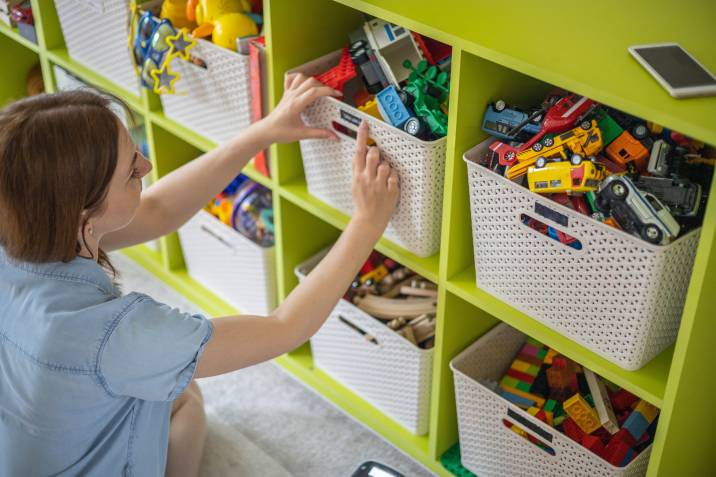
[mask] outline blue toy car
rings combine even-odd
[[[510,141],[522,143],[526,142],[541,130],[540,125],[543,115],[541,110],[534,111],[530,114],[515,108],[508,108],[503,100],[499,100],[494,103],[488,104],[483,119],[482,129],[486,132],[504,141]]]

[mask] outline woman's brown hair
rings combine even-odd
[[[0,244],[8,255],[16,260],[38,263],[61,261],[68,262],[77,257],[81,249],[77,233],[93,215],[103,210],[110,182],[116,168],[118,159],[119,119],[110,108],[113,102],[118,102],[131,118],[131,111],[118,97],[101,95],[88,90],[77,90],[55,94],[45,94],[26,98],[13,103],[0,111]],[[101,265],[115,272],[104,251],[100,249],[97,258]]]

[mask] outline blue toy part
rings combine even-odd
[[[496,111],[493,104],[489,104],[483,117],[482,130],[504,141],[526,142],[542,130],[540,125],[528,120],[529,116],[527,113],[511,108],[506,108],[500,111]],[[523,122],[525,123],[521,129],[511,134],[508,133]]]
[[[632,412],[624,423],[622,427],[626,429],[637,442],[638,442],[647,430],[650,424],[646,419],[640,412],[636,411],[632,411]]]
[[[413,116],[401,100],[396,88],[391,84],[376,95],[379,110],[385,121],[396,127],[401,128],[405,122]]]
[[[274,233],[272,195],[270,190],[258,184],[248,181],[241,187],[235,200],[232,215],[232,226],[243,235],[263,247],[269,247],[274,245]]]
[[[242,184],[249,180],[248,177],[240,173],[236,178],[232,180],[232,182],[227,185],[222,192],[226,196],[232,196],[236,194]]]

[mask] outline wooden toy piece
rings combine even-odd
[[[401,286],[400,293],[405,295],[414,296],[430,297],[437,298],[437,286],[428,281],[424,280],[419,280],[413,279],[409,286]]]
[[[401,329],[400,329],[398,333],[400,334],[415,345],[417,346],[418,343],[413,332],[413,328],[409,326],[405,326]]]
[[[358,296],[354,298],[354,303],[363,311],[377,318],[385,320],[391,320],[395,318],[409,316],[415,316],[427,313],[436,313],[436,303],[435,299],[429,298],[418,298],[411,300],[405,300],[395,299],[372,295],[367,295],[363,297]]]
[[[393,330],[397,330],[403,327],[407,322],[407,321],[404,317],[400,317],[392,320],[387,324],[388,327]]]
[[[422,343],[428,339],[435,336],[435,317],[432,315],[426,314],[413,319],[407,324],[412,327],[415,338],[417,343]]]
[[[606,387],[601,379],[588,369],[584,367],[584,373],[590,392],[594,401],[595,407],[601,424],[609,433],[614,434],[619,431],[619,426],[607,392]]]
[[[563,403],[564,410],[570,417],[580,428],[584,432],[588,434],[592,433],[601,426],[597,412],[592,408],[588,404],[581,395],[577,393]]]

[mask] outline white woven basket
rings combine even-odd
[[[93,70],[135,95],[139,95],[139,82],[134,69],[128,44],[129,0],[55,0],[55,4],[68,53],[74,60]]]
[[[376,118],[333,98],[321,98],[305,111],[304,120],[309,126],[333,129],[341,141],[323,140],[304,140],[300,143],[308,192],[350,216],[353,206],[351,191],[352,175],[352,165],[355,151],[355,136],[361,119],[369,122],[369,135],[381,150],[381,157],[400,173],[400,201],[386,230],[385,236],[418,256],[427,257],[439,251],[446,144],[446,138],[428,142],[416,138]],[[338,62],[339,50],[293,70],[309,75],[315,75],[327,70]],[[345,97],[352,97],[357,79],[346,84]]]
[[[365,313],[348,301],[341,299],[323,326],[310,340],[315,365],[416,435],[422,435],[428,432],[433,349],[421,349],[371,316]],[[295,268],[298,278],[304,278],[326,253],[322,253]],[[375,338],[375,343],[367,340],[359,330]]]
[[[188,273],[196,280],[243,313],[266,315],[276,307],[276,288],[275,247],[261,247],[232,228],[226,225],[202,209],[178,231]]]
[[[249,56],[225,49],[205,40],[197,39],[197,45],[190,50],[190,54],[205,61],[206,69],[175,57],[170,64],[170,68],[181,76],[174,86],[178,94],[168,94],[160,96],[165,115],[184,126],[218,143],[228,140],[251,124],[251,97]]]
[[[464,155],[468,170],[477,286],[627,370],[637,370],[675,341],[701,229],[692,231],[667,246],[656,246],[558,204],[500,176],[475,162],[487,151],[492,139],[479,144]],[[578,239],[583,244],[580,251],[564,245],[524,225],[519,218],[524,213]]]
[[[481,477],[576,476],[593,477],[629,477],[645,475],[652,446],[643,451],[625,467],[615,467],[557,430],[537,419],[485,386],[480,382],[499,381],[506,372],[525,341],[525,335],[502,323],[487,333],[452,360],[450,364],[454,376],[462,465]],[[553,449],[556,453],[552,455],[505,427],[503,420],[516,425]]]

